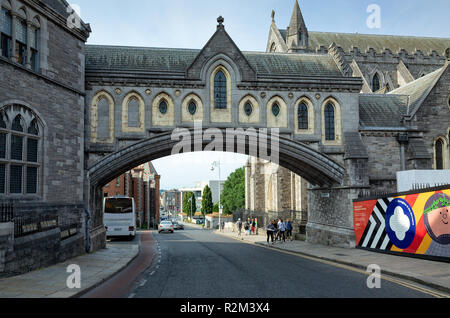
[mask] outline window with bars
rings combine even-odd
[[[11,55],[12,28],[12,17],[10,12],[5,9],[1,8],[0,23],[0,37],[1,55],[4,57],[9,58]]]
[[[20,109],[17,104],[13,106],[6,106],[4,112],[0,113],[0,194],[25,195],[34,195],[39,193],[39,177],[41,169],[40,158],[39,152],[41,139],[39,126],[37,119],[30,116],[30,112],[24,109]],[[25,118],[20,114],[26,114]]]
[[[214,107],[217,109],[226,109],[227,107],[227,80],[225,75],[223,71],[219,70],[215,75],[214,80]]]
[[[335,110],[334,106],[330,103],[328,103],[325,107],[325,112],[324,116],[325,122],[325,140],[328,141],[333,141],[336,139],[335,128]]]
[[[309,129],[308,120],[308,108],[305,103],[302,102],[298,107],[298,129],[303,130],[307,130]]]

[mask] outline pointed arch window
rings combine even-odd
[[[226,109],[227,107],[227,79],[223,71],[219,70],[215,75],[214,80],[214,107],[217,109]]]
[[[435,146],[435,156],[436,166],[436,170],[443,170],[444,168],[444,143],[442,139],[440,138],[436,141]]]
[[[193,99],[190,103],[189,101],[188,107],[188,111],[191,116],[194,116],[196,114],[197,110],[197,105]]]
[[[41,169],[41,157],[40,153],[42,138],[40,126],[37,119],[29,109],[18,105],[4,107],[3,113],[0,113],[0,194],[25,195],[35,195],[39,193],[39,177]],[[9,118],[13,119],[10,122]]]
[[[250,102],[246,102],[244,106],[244,111],[247,116],[250,117],[253,112],[253,108]]]
[[[159,109],[160,113],[164,115],[167,114],[168,109],[168,105],[166,101],[164,99],[160,102],[159,107]]]
[[[308,109],[307,105],[303,102],[299,104],[298,109],[298,129],[305,130],[309,129],[308,110]]]
[[[325,107],[324,117],[325,121],[325,140],[328,141],[333,141],[336,139],[335,122],[335,110],[334,106],[330,103],[328,103]]]
[[[281,109],[278,103],[276,101],[272,106],[272,114],[276,117],[278,117],[280,115]]]
[[[378,74],[376,74],[373,76],[372,83],[372,90],[374,93],[380,90],[381,86],[380,82],[380,78]]]

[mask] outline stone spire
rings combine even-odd
[[[287,43],[290,50],[301,49],[306,49],[308,46],[308,33],[306,25],[304,21],[302,13],[299,5],[298,0],[295,0],[295,3],[290,23],[289,27],[287,29]]]

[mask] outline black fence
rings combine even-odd
[[[0,223],[5,223],[12,222],[14,217],[14,207],[12,203],[0,203]]]

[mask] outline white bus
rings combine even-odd
[[[104,224],[107,231],[107,237],[128,237],[132,239],[136,236],[136,222],[135,203],[133,198],[122,196],[116,196],[114,197],[104,198],[103,210],[104,214]]]

